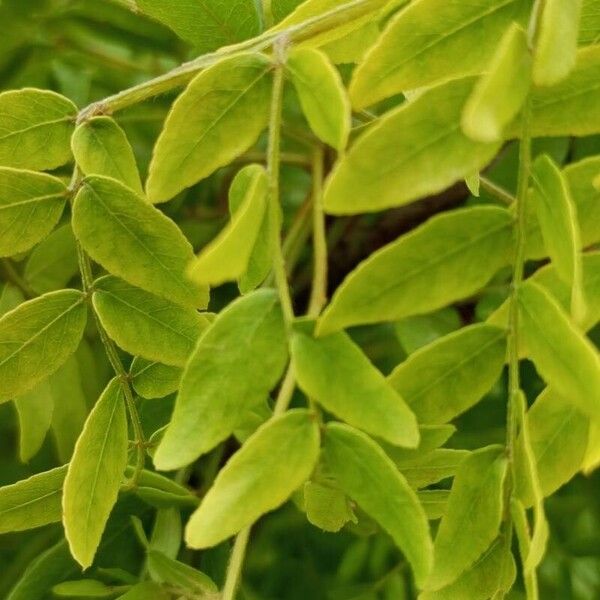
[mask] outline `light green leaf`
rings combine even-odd
[[[190,356],[202,331],[208,327],[209,323],[205,317],[192,308],[186,308],[132,286],[113,276],[106,276],[94,282],[93,304],[103,326],[109,335],[118,345],[131,354],[140,356],[169,365],[183,367]]]
[[[155,465],[162,470],[171,470],[187,465],[231,435],[237,426],[245,408],[252,407],[264,399],[280,378],[286,363],[287,351],[283,317],[276,293],[271,290],[261,290],[238,299],[220,313],[201,338],[185,369],[171,422],[154,456]]]
[[[545,515],[543,502],[544,497],[537,468],[536,456],[532,446],[528,420],[526,412],[527,402],[524,393],[520,391],[513,400],[516,410],[519,434],[516,451],[521,453],[521,464],[525,469],[525,474],[534,496],[534,520],[533,533],[528,550],[523,559],[525,575],[531,575],[541,562],[545,553],[549,535],[548,523]]]
[[[77,107],[68,99],[51,91],[26,88],[27,89],[6,91],[0,94],[0,165],[4,166],[37,170],[47,170],[57,168],[71,159],[70,138],[75,126]]]
[[[381,32],[378,22],[370,21],[360,27],[335,40],[323,45],[320,49],[325,53],[334,64],[344,64],[357,63],[361,61],[369,49],[377,40]]]
[[[20,305],[0,319],[0,379],[2,386],[0,393],[0,402],[9,400],[26,392],[57,370],[76,349],[82,336],[86,321],[86,311],[85,298],[81,292],[74,290],[64,290],[50,293]]]
[[[46,379],[28,392],[14,399],[14,404],[18,415],[19,425],[19,454],[21,462],[28,462],[40,449],[51,426],[54,401],[53,400],[51,388],[49,383]]]
[[[507,592],[512,586],[516,576],[516,567],[506,537],[499,536],[490,546],[475,562],[469,569],[465,571],[452,583],[436,591],[426,591],[419,595],[419,600],[488,600],[493,597],[495,593],[500,591]]]
[[[594,44],[600,42],[600,16],[598,0],[583,0],[581,14],[579,33],[579,43],[582,45]]]
[[[518,296],[522,335],[530,357],[543,378],[564,398],[574,403],[576,407],[589,416],[596,419],[600,419],[600,359],[597,349],[569,320],[556,301],[538,284],[530,281],[519,287]]]
[[[154,203],[167,201],[184,189],[203,179],[241,154],[254,144],[268,120],[270,89],[269,77],[270,61],[265,56],[257,54],[241,54],[220,62],[200,73],[174,103],[154,150],[146,188],[149,200]]]
[[[477,324],[462,329],[444,337],[418,350],[396,368],[389,376],[390,383],[408,403],[420,422],[427,423],[446,423],[472,406],[484,396],[498,379],[503,369],[506,355],[506,332],[499,328],[484,324]]]
[[[382,447],[394,462],[399,463],[404,461],[421,459],[428,454],[444,445],[452,435],[456,432],[456,428],[452,425],[420,425],[419,430],[420,438],[418,447],[413,449],[397,447],[385,442],[379,442]]]
[[[418,585],[422,587],[431,567],[432,545],[426,516],[415,494],[382,449],[366,435],[348,426],[337,423],[332,423],[327,426],[324,442],[324,455],[327,466],[343,490],[358,503],[361,508],[381,525],[392,537],[397,546],[401,549],[412,568]]]
[[[24,278],[34,291],[41,294],[60,289],[65,287],[78,271],[78,264],[75,240],[70,223],[54,230],[33,249],[25,265]]]
[[[272,246],[271,241],[269,211],[265,209],[262,221],[253,247],[249,256],[245,271],[240,278],[238,283],[240,291],[244,294],[250,292],[264,282],[272,267]],[[228,200],[230,213],[233,217],[242,207],[250,189],[253,185],[254,180],[258,175],[256,166],[250,165],[237,173],[230,187]]]
[[[419,456],[408,458],[399,458],[393,457],[397,467],[402,472],[410,486],[416,489],[420,489],[454,476],[462,463],[469,456],[469,452],[465,450],[461,450],[441,448],[431,451],[423,456]]]
[[[537,399],[528,412],[527,419],[531,447],[535,457],[540,486],[544,496],[549,496],[573,477],[580,469],[585,455],[589,429],[589,420],[569,402],[548,387]],[[528,479],[528,465],[524,463],[523,452],[515,454],[515,465],[518,474],[515,480],[517,495],[527,507],[535,504],[535,496]]]
[[[333,481],[309,481],[304,486],[304,503],[307,519],[312,525],[328,532],[337,532],[349,521],[356,521],[346,495]]]
[[[239,173],[232,186],[238,186],[242,183],[246,185],[242,202],[232,215],[232,219],[213,241],[208,244],[189,266],[187,272],[190,278],[200,284],[216,286],[228,281],[240,279],[247,270],[266,212],[267,188],[268,182],[265,169],[258,165],[250,165]]]
[[[472,294],[485,285],[499,268],[508,263],[512,244],[512,218],[507,210],[495,207],[472,207],[439,215],[375,253],[357,267],[338,288],[318,324],[317,332],[322,335],[353,325],[385,321],[429,312]]]
[[[531,134],[536,137],[543,136],[584,136],[600,133],[600,88],[597,84],[600,73],[600,44],[580,49],[577,54],[575,67],[567,77],[559,83],[549,87],[539,88],[532,94]],[[520,125],[517,121],[509,130],[517,137]]]
[[[355,427],[382,438],[393,444],[415,448],[419,443],[419,434],[416,419],[401,397],[386,381],[384,376],[374,367],[356,344],[343,332],[317,339],[298,332],[292,336],[291,348],[294,370],[299,385],[308,397],[315,399],[327,410]]]
[[[135,490],[136,495],[150,505],[158,509],[162,509],[172,507],[194,507],[198,505],[199,499],[189,490],[185,487],[170,479],[157,473],[147,470],[142,470],[138,478],[138,484]],[[128,466],[125,471],[126,478],[131,478],[134,471],[133,467]]]
[[[460,124],[463,107],[473,88],[474,80],[470,78],[447,83],[427,91],[383,116],[363,134],[337,164],[328,180],[324,195],[324,207],[328,213],[337,215],[376,211],[409,203],[422,197],[440,192],[474,172],[479,171],[494,157],[500,147],[498,143],[486,144],[472,141],[463,134]]]
[[[78,126],[73,135],[71,142],[73,153],[78,166],[85,175],[101,175],[113,178],[125,184],[138,194],[142,195],[143,191],[139,173],[133,151],[124,132],[114,120],[108,117],[101,116],[92,118]]]
[[[53,587],[52,591],[55,596],[71,598],[113,598],[115,593],[114,589],[99,581],[90,579],[83,579],[64,582]]]
[[[352,102],[355,108],[361,108],[398,93],[469,75],[479,74],[489,62],[506,30],[513,20],[525,25],[532,2],[528,0],[487,0],[478,3],[452,2],[445,0],[416,0],[399,12],[391,21],[377,43],[373,46],[355,72],[350,89]]]
[[[557,83],[565,78],[575,66],[582,5],[582,0],[546,0],[542,5],[534,52],[533,71],[533,80],[537,86],[549,86]]]
[[[342,80],[338,72],[323,52],[309,48],[293,50],[288,57],[287,68],[297,92],[305,116],[314,134],[325,143],[340,151],[346,147],[351,125],[351,109]]]
[[[208,301],[208,289],[194,286],[185,276],[186,267],[193,258],[192,247],[175,224],[158,210],[150,205],[123,184],[105,177],[93,176],[85,179],[74,203],[73,210],[73,229],[76,236],[90,256],[110,272],[141,288],[179,304],[193,308],[204,308]]]
[[[60,218],[67,198],[66,186],[57,178],[46,174],[8,168],[0,167],[0,256],[10,256],[28,250],[49,234]]]
[[[144,581],[132,587],[128,592],[123,595],[119,596],[119,600],[148,600],[150,597],[153,600],[171,600],[171,595],[158,584],[151,581]]]
[[[600,465],[600,425],[596,423],[591,423],[589,429],[588,442],[584,459],[583,458],[582,470],[584,474],[589,475],[595,471]]]
[[[481,185],[479,172],[475,172],[465,177],[465,183],[470,193],[477,198],[480,197],[480,191]]]
[[[556,267],[557,274],[571,287],[571,315],[578,324],[584,320],[586,311],[583,293],[583,272],[581,252],[581,243],[576,209],[566,179],[555,163],[546,155],[542,155],[534,163],[531,175],[533,183],[533,200],[536,208],[542,234],[547,251]]]
[[[0,487],[0,533],[26,530],[61,521],[62,510],[61,503],[61,494],[63,483],[67,470],[67,465],[46,472],[40,473],[11,485]]]
[[[4,316],[5,314],[19,306],[19,305],[25,301],[24,295],[19,288],[12,284],[7,282],[3,287],[0,296],[0,317]]]
[[[137,394],[144,398],[150,399],[157,398],[162,398],[174,392],[178,389],[183,370],[181,368],[165,365],[159,362],[149,361],[140,357],[135,357],[132,363],[130,371],[132,378],[132,384]]]
[[[520,111],[529,92],[531,81],[531,57],[528,46],[527,34],[520,26],[513,24],[505,33],[493,57],[486,73],[480,78],[466,104],[462,117],[462,128],[471,139],[483,142],[501,141],[504,129]]]
[[[271,420],[256,431],[220,472],[198,509],[187,524],[185,538],[187,544],[193,548],[204,548],[213,546],[255,522],[259,517],[283,504],[299,486],[309,478],[317,460],[319,451],[319,427],[313,415],[305,410],[296,409]]]
[[[441,519],[446,511],[450,492],[447,490],[439,490],[426,490],[418,492],[417,495],[419,501],[429,521]]]
[[[200,594],[213,593],[217,592],[217,587],[211,579],[203,573],[183,563],[168,557],[164,553],[154,549],[150,549],[147,554],[147,559],[148,569],[154,581],[161,583],[171,584],[195,594]]]
[[[537,577],[535,571],[527,570],[525,565],[526,561],[531,552],[531,537],[529,525],[525,508],[519,500],[513,497],[510,501],[512,523],[516,534],[519,550],[522,559],[523,567],[523,577],[526,594],[528,599],[534,600],[538,600],[539,596]]]
[[[458,311],[455,307],[446,307],[429,313],[403,318],[394,324],[394,332],[407,355],[414,353],[417,350],[433,342],[443,336],[451,333],[461,328],[463,324],[461,317]]]
[[[169,27],[181,38],[194,46],[197,52],[203,54],[217,49],[255,36],[259,33],[260,25],[255,3],[251,0],[170,0],[168,4],[161,0],[134,0],[135,4],[144,13]]]
[[[128,440],[126,411],[121,384],[117,379],[112,379],[94,407],[87,420],[82,433],[77,442],[64,483],[63,498],[63,524],[72,555],[84,569],[92,564],[94,558],[109,516],[116,501],[127,462]]]
[[[461,465],[455,478],[449,500],[446,514],[442,519],[436,537],[434,547],[434,566],[426,586],[427,590],[438,590],[453,582],[464,572],[471,567],[490,545],[498,534],[502,517],[503,499],[503,485],[507,470],[507,460],[501,447],[491,446],[473,452]]]

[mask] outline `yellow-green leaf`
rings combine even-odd
[[[0,319],[0,380],[2,384],[0,391],[0,402],[9,400],[32,389],[38,383],[56,371],[76,349],[81,339],[85,325],[87,311],[83,294],[75,290],[64,290],[50,293],[20,305]]]
[[[382,449],[365,434],[345,425],[332,423],[327,426],[324,441],[324,457],[329,470],[336,479],[341,488],[368,514],[387,531],[404,554],[411,566],[418,586],[422,586],[431,568],[432,545],[426,515],[419,503],[416,495]]]
[[[150,361],[140,357],[135,357],[132,363],[130,372],[132,379],[132,384],[137,394],[144,398],[162,398],[176,391],[179,385],[183,370],[181,368],[167,365],[154,361]]]
[[[184,371],[172,419],[154,456],[154,462],[158,469],[169,470],[187,465],[231,435],[241,420],[244,410],[260,403],[277,383],[284,369],[287,358],[287,347],[282,313],[275,291],[266,289],[251,293],[235,301],[221,313],[202,336]]]
[[[499,268],[508,263],[512,245],[512,217],[507,210],[496,207],[473,207],[441,214],[373,254],[353,271],[338,288],[318,324],[317,332],[322,335],[351,325],[387,321],[429,312],[472,294],[485,285]]]
[[[265,56],[257,54],[241,54],[220,62],[200,73],[174,103],[154,150],[146,188],[149,200],[154,203],[167,201],[184,189],[203,179],[245,151],[254,143],[265,126],[268,118],[270,86],[269,78],[270,62]]]
[[[505,33],[490,63],[489,67],[477,83],[465,106],[462,118],[462,128],[471,139],[483,142],[493,142],[502,140],[504,129],[520,111],[529,92],[531,81],[531,57],[528,46],[527,34],[520,26],[513,24]]]
[[[103,175],[120,181],[141,195],[143,191],[139,173],[133,151],[125,133],[114,120],[108,117],[94,117],[78,126],[73,135],[71,142],[73,153],[78,166],[85,175]]]
[[[238,174],[238,183],[234,180],[232,187],[238,185],[243,181],[247,185],[242,202],[232,216],[231,220],[215,239],[209,243],[193,261],[189,266],[187,271],[190,278],[199,284],[216,286],[228,281],[240,279],[247,270],[265,216],[267,189],[267,177],[265,169],[258,165],[250,165]]]
[[[463,107],[473,88],[474,80],[469,78],[443,84],[425,92],[384,115],[362,135],[337,164],[328,180],[324,195],[324,208],[330,214],[351,214],[376,211],[406,204],[425,196],[439,192],[485,166],[494,156],[500,147],[499,143],[479,143],[465,137],[460,124]]]
[[[48,170],[56,168],[68,162],[71,157],[70,138],[75,126],[77,107],[68,99],[51,91],[27,88],[26,89],[6,91],[0,94],[0,165],[4,166],[37,170]]]
[[[396,445],[415,448],[418,444],[419,434],[416,419],[401,397],[387,382],[384,376],[373,365],[347,334],[342,332],[317,339],[298,332],[293,335],[291,346],[294,370],[299,385],[308,397],[315,399],[328,411],[352,425]]]
[[[299,486],[309,478],[317,460],[319,451],[319,428],[314,416],[306,410],[296,409],[271,420],[257,430],[223,468],[197,510],[192,516],[186,527],[185,539],[187,544],[193,548],[206,548],[217,544],[255,522],[259,517],[283,504]]]
[[[326,55],[317,49],[302,48],[291,52],[287,62],[287,68],[297,92],[305,116],[313,132],[325,143],[340,151],[344,149],[347,143],[351,124],[351,109],[341,77]]]
[[[106,177],[94,176],[85,179],[74,203],[72,224],[75,235],[92,258],[109,271],[136,286],[181,305],[193,308],[204,308],[208,301],[208,288],[196,286],[186,278],[185,271],[193,256],[192,247],[175,223],[120,182]]]
[[[557,83],[566,77],[575,66],[582,6],[582,0],[545,0],[541,7],[541,13],[539,21],[534,53],[533,70],[533,78],[536,85],[541,86],[549,86]]]
[[[169,365],[183,367],[191,354],[202,331],[207,328],[209,323],[206,317],[191,308],[186,308],[132,286],[113,276],[106,276],[94,282],[93,305],[107,333],[127,352]]]
[[[63,496],[63,524],[72,555],[84,569],[89,567],[92,563],[109,516],[116,501],[127,462],[128,443],[127,422],[124,399],[121,385],[118,379],[112,379],[94,407],[87,420],[82,433],[77,442],[64,483]]]
[[[66,201],[67,193],[66,186],[57,178],[43,173],[0,167],[0,256],[10,256],[28,250],[50,233],[60,218]]]

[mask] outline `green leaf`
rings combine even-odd
[[[64,184],[55,177],[41,173],[0,167],[0,256],[10,256],[28,250],[49,234],[60,218],[67,198],[67,190]]]
[[[532,95],[531,135],[536,137],[543,136],[584,136],[600,133],[600,89],[597,84],[600,72],[600,44],[578,50],[575,67],[565,79],[550,87],[538,88]],[[517,136],[521,124],[515,122],[509,131]]]
[[[137,7],[146,14],[169,27],[181,38],[194,46],[197,52],[201,54],[216,50],[221,47],[253,37],[259,33],[260,25],[255,3],[251,0],[170,0],[167,5],[161,0],[134,0]]]
[[[520,26],[513,24],[505,33],[493,57],[486,73],[480,78],[466,104],[462,117],[462,128],[471,139],[483,142],[493,142],[502,140],[504,129],[520,111],[529,92],[531,81],[531,57],[528,46],[527,34]]]
[[[261,516],[283,504],[299,486],[309,478],[317,460],[319,451],[319,427],[313,415],[305,410],[296,409],[270,420],[256,431],[220,472],[198,509],[187,524],[185,536],[186,543],[193,548],[204,548],[213,546],[252,524]]]
[[[440,192],[474,172],[479,171],[494,157],[500,147],[498,143],[487,144],[474,142],[463,134],[460,124],[463,107],[473,88],[474,81],[470,78],[451,82],[428,90],[414,99],[385,114],[359,138],[337,164],[328,180],[324,195],[324,207],[328,213],[337,215],[376,211],[409,203],[422,197]]]
[[[325,143],[340,151],[346,147],[351,125],[351,109],[341,77],[326,55],[321,51],[309,48],[294,49],[290,54],[286,65],[298,95],[302,109],[314,134]]]
[[[420,438],[418,447],[413,449],[397,447],[385,442],[379,442],[382,447],[385,451],[392,459],[396,463],[408,460],[419,459],[444,445],[452,435],[456,432],[456,428],[452,425],[420,425],[419,430]]]
[[[490,389],[500,376],[504,366],[506,355],[506,332],[499,328],[485,324],[476,324],[445,336],[418,350],[396,368],[389,376],[390,383],[408,403],[420,422],[427,423],[444,423],[451,420],[478,402]]]
[[[523,579],[527,597],[536,600],[539,598],[539,592],[537,578],[535,571],[526,570],[526,559],[531,553],[531,537],[529,525],[525,508],[519,500],[513,497],[510,501],[512,523],[516,534],[519,550],[522,559],[523,567]]]
[[[276,293],[271,290],[261,290],[238,299],[218,315],[214,322],[201,338],[185,369],[171,422],[154,456],[155,465],[161,470],[171,470],[187,465],[231,435],[238,424],[245,408],[253,407],[265,398],[280,378],[286,363],[287,355],[286,339],[282,313]]]
[[[21,462],[27,462],[37,454],[41,447],[51,426],[54,401],[53,400],[51,388],[47,380],[40,383],[30,391],[14,399],[14,404],[18,415],[19,423],[19,454]]]
[[[426,490],[418,492],[417,495],[419,502],[424,510],[428,520],[437,520],[443,517],[446,511],[450,492],[447,490],[436,490]]]
[[[244,294],[250,292],[264,282],[272,268],[272,249],[270,227],[269,211],[265,209],[262,221],[253,247],[250,252],[245,271],[240,278],[238,283],[240,291]],[[256,166],[250,165],[237,173],[230,186],[228,199],[230,215],[234,216],[243,206],[250,189],[253,185],[255,179],[258,175]]]
[[[594,44],[600,40],[600,14],[598,11],[598,0],[583,0],[580,23],[579,34],[579,42],[581,45]]]
[[[193,350],[202,331],[208,327],[208,320],[192,308],[186,308],[132,286],[113,276],[106,276],[94,282],[93,304],[103,326],[111,338],[128,353],[173,366],[184,366]]]
[[[584,320],[586,308],[583,293],[583,273],[580,235],[576,210],[566,179],[555,163],[546,154],[536,160],[531,173],[533,184],[533,200],[536,208],[542,234],[547,251],[556,267],[557,274],[571,287],[571,313],[578,324]]]
[[[167,201],[184,189],[207,177],[217,169],[225,165],[252,146],[267,123],[269,108],[270,86],[269,80],[270,62],[265,56],[257,54],[241,54],[220,62],[200,73],[174,103],[154,150],[146,188],[149,200],[154,203]]]
[[[469,569],[465,571],[452,583],[436,591],[426,591],[419,595],[419,600],[488,600],[495,597],[496,592],[507,592],[512,586],[516,576],[516,568],[506,537],[499,536],[490,546],[475,562]]]
[[[78,271],[78,264],[75,240],[70,223],[54,230],[39,244],[32,251],[25,265],[24,278],[34,291],[40,294],[64,288]]]
[[[114,589],[99,581],[90,579],[84,579],[80,580],[62,582],[51,589],[55,596],[71,598],[113,598],[115,593]]]
[[[77,442],[64,484],[63,497],[63,524],[72,555],[84,569],[92,564],[109,516],[116,501],[127,462],[128,440],[126,411],[121,384],[118,379],[112,379],[94,407],[87,420],[82,433]]]
[[[527,419],[531,447],[535,457],[540,487],[545,497],[551,495],[574,476],[580,470],[585,454],[589,429],[589,420],[569,402],[548,387],[538,397],[528,412]],[[532,506],[536,499],[528,477],[529,467],[525,462],[526,458],[521,451],[515,454],[515,466],[517,474],[515,481],[517,495],[526,506]]]
[[[200,594],[213,593],[217,592],[217,587],[211,579],[203,573],[183,563],[168,557],[164,553],[154,549],[150,549],[147,554],[147,559],[148,569],[153,579],[159,583],[171,584],[195,594]]]
[[[582,5],[582,0],[546,0],[542,5],[534,51],[533,72],[533,80],[537,86],[549,86],[557,83],[567,77],[575,66]]]
[[[47,170],[57,168],[71,159],[70,138],[75,126],[77,108],[69,99],[50,91],[27,88],[0,93],[0,165],[11,167],[38,170]]]
[[[204,308],[208,301],[208,289],[196,287],[186,279],[185,271],[193,256],[192,247],[175,224],[158,210],[150,205],[123,184],[105,177],[93,176],[85,179],[74,203],[72,224],[75,235],[92,258],[110,272],[143,289],[181,305],[193,308]]]
[[[401,549],[412,568],[418,585],[422,587],[431,567],[432,546],[426,516],[415,494],[382,449],[366,435],[348,426],[337,423],[327,425],[324,443],[324,455],[327,466],[343,490],[358,503],[361,508],[381,525],[392,537],[397,546]]]
[[[597,349],[569,320],[556,301],[539,285],[530,281],[521,286],[518,292],[518,299],[523,339],[530,356],[541,375],[557,392],[587,415],[596,419],[600,419],[600,360]]]
[[[318,324],[318,334],[325,334],[353,325],[393,320],[412,315],[427,313],[469,296],[485,285],[499,268],[508,263],[512,244],[512,218],[508,211],[495,207],[472,207],[439,215],[375,253],[357,267],[338,288]]]
[[[247,186],[241,204],[233,214],[231,220],[215,239],[208,244],[189,266],[187,271],[190,278],[200,284],[216,286],[228,281],[239,280],[247,270],[266,212],[267,190],[268,181],[265,169],[258,165],[250,165],[241,171],[231,185],[238,186],[242,183]]]
[[[174,392],[178,389],[182,374],[182,368],[165,365],[158,362],[150,361],[140,357],[135,357],[132,363],[130,371],[133,386],[135,391],[143,398],[151,399],[156,398],[162,398]]]
[[[401,397],[386,381],[384,376],[374,367],[356,344],[344,332],[331,335],[317,339],[301,333],[294,333],[291,344],[294,370],[299,385],[308,397],[315,399],[327,410],[355,427],[382,438],[393,444],[415,448],[420,440],[416,419]]]
[[[73,135],[71,142],[73,153],[78,166],[85,175],[100,175],[110,177],[123,183],[139,194],[144,194],[134,154],[125,133],[113,119],[101,116],[93,118],[79,125]]]
[[[446,515],[442,519],[436,537],[434,547],[434,566],[426,586],[427,590],[438,590],[451,583],[474,564],[490,545],[498,534],[502,517],[503,499],[503,485],[507,470],[507,461],[503,449],[496,446],[491,446],[473,452],[461,465],[455,478],[449,499]]]
[[[418,0],[397,13],[375,45],[367,54],[355,73],[350,88],[351,98],[355,108],[362,108],[398,93],[481,72],[489,62],[506,30],[513,20],[525,24],[532,2],[528,0],[488,0],[482,3],[458,3],[441,0]]]
[[[119,600],[148,600],[150,597],[153,600],[169,600],[173,597],[157,583],[150,581],[144,581],[132,587],[128,592],[123,595],[119,596]]]
[[[349,521],[356,521],[346,495],[334,482],[329,482],[309,481],[304,486],[304,507],[306,512],[307,520],[315,526],[325,531],[332,532],[337,532]]]
[[[147,470],[142,470],[138,477],[138,484],[135,490],[136,495],[153,507],[160,509],[172,507],[194,507],[198,505],[199,499],[185,487],[170,479],[157,473]],[[129,478],[133,475],[134,471],[133,467],[128,466],[125,471],[126,476]]]
[[[0,533],[26,530],[61,521],[62,512],[61,501],[61,494],[63,483],[67,470],[67,465],[46,472],[40,473],[11,485],[0,487]]]
[[[469,455],[469,451],[452,449],[440,448],[432,451],[422,456],[418,456],[410,458],[399,459],[393,456],[395,464],[405,477],[410,486],[416,489],[420,489],[439,482],[454,476],[464,461]]]
[[[81,292],[74,290],[64,290],[50,293],[20,305],[0,319],[0,378],[2,385],[0,392],[0,402],[5,401],[29,391],[37,384],[57,370],[77,348],[82,336],[86,321],[86,311],[85,298]]]

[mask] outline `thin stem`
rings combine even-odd
[[[481,188],[502,202],[507,205],[513,205],[515,202],[515,198],[508,192],[503,188],[495,183],[484,176],[480,176],[480,182]]]
[[[29,285],[26,281],[18,272],[15,268],[11,260],[7,258],[3,258],[1,262],[1,268],[7,282],[11,283],[20,290],[27,299],[35,298],[38,294]]]
[[[282,65],[277,65],[274,71],[271,109],[270,118],[267,168],[269,180],[269,209],[271,244],[274,277],[287,327],[289,328],[294,318],[293,307],[282,248],[281,235],[281,208],[279,199],[280,175],[280,153],[282,110],[284,79],[284,71]]]
[[[281,163],[302,167],[306,167],[310,168],[312,164],[310,157],[300,153],[283,152],[279,154]],[[252,162],[264,163],[269,159],[266,153],[258,151],[250,151],[243,154],[234,161],[243,163]]]
[[[227,571],[226,578],[223,590],[222,600],[234,600],[238,586],[244,561],[245,555],[250,533],[250,526],[240,532],[236,537]]]
[[[509,328],[508,351],[509,373],[509,390],[507,424],[507,442],[509,458],[512,459],[516,433],[516,413],[515,409],[516,397],[520,390],[519,357],[519,324],[518,291],[524,277],[526,233],[526,206],[530,178],[531,164],[531,145],[530,122],[531,105],[528,99],[523,112],[523,121],[519,157],[518,185],[516,203],[516,216],[514,232],[514,248],[513,271],[509,310]]]
[[[297,42],[313,38],[324,32],[365,15],[384,6],[388,0],[352,0],[321,14],[301,22],[279,30],[270,30],[256,37],[198,57],[162,75],[108,97],[85,108],[79,114],[78,120],[82,121],[99,114],[110,114],[128,107],[186,84],[200,71],[224,59],[246,51],[260,52],[269,49],[279,37],[283,36],[291,42]]]
[[[290,363],[284,378],[281,384],[277,398],[275,403],[273,416],[276,417],[284,413],[288,408],[294,392],[296,383],[294,370],[292,364]]]
[[[325,219],[322,201],[322,193],[324,170],[324,152],[322,147],[318,147],[314,152],[312,173],[313,179],[313,246],[314,250],[313,265],[313,279],[308,311],[308,316],[315,319],[320,313],[327,300],[328,261]]]

